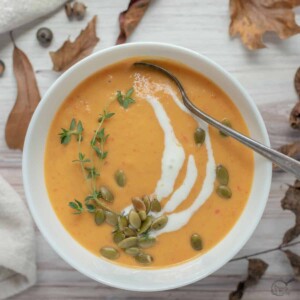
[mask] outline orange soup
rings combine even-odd
[[[140,58],[130,58],[107,67],[87,78],[73,90],[60,107],[53,121],[48,135],[45,156],[45,179],[52,206],[65,229],[84,247],[102,259],[109,259],[113,262],[132,267],[151,268],[160,268],[182,263],[203,254],[220,242],[236,223],[244,208],[251,189],[254,167],[253,153],[238,142],[209,126],[195,117],[184,107],[177,87],[164,75],[150,68],[132,65]],[[164,60],[154,60],[148,57],[147,59],[170,70],[182,83],[191,101],[202,110],[223,123],[247,135],[248,129],[238,109],[224,92],[215,84],[200,74],[177,62]]]

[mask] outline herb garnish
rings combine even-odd
[[[134,88],[132,87],[127,91],[125,95],[122,95],[121,91],[117,91],[117,99],[120,105],[126,109],[130,106],[128,105],[135,103],[135,100],[131,98],[132,95],[134,91]]]
[[[60,138],[61,144],[68,144],[71,140],[72,135],[76,136],[77,137],[77,141],[81,141],[82,139],[83,126],[81,121],[75,122],[77,121],[73,118],[70,124],[70,125],[69,129],[66,129],[62,128],[62,132],[58,135],[60,135]]]

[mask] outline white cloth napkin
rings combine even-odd
[[[34,228],[30,215],[25,204],[17,193],[0,175],[0,300],[14,295],[35,284],[36,280],[35,245]]]
[[[64,3],[67,0],[0,0],[0,33],[8,31],[25,24],[29,22],[42,16],[50,13]]]

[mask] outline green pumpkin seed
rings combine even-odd
[[[199,234],[193,234],[190,239],[191,245],[194,250],[198,251],[202,250],[203,246],[202,240]]]
[[[202,145],[204,143],[205,139],[206,133],[202,128],[198,127],[198,129],[197,127],[194,133],[194,140],[197,146],[198,145]]]
[[[221,122],[222,124],[230,128],[232,128],[231,122],[227,119],[225,117]],[[220,130],[219,132],[221,136],[225,137],[229,136]]]
[[[151,226],[152,222],[152,218],[149,216],[147,216],[146,220],[143,222],[141,227],[139,231],[139,235],[140,234],[147,232],[147,231]]]
[[[138,255],[140,253],[140,249],[136,247],[133,247],[125,249],[125,253],[131,256],[135,256],[134,257]]]
[[[125,234],[120,231],[116,231],[113,235],[113,241],[117,244],[123,240],[125,239]]]
[[[136,257],[135,255],[135,260],[139,263],[147,265],[148,264],[152,263],[153,261],[152,255],[151,257],[149,254],[148,254],[140,252]]]
[[[116,214],[109,211],[105,211],[106,219],[105,219],[108,224],[112,226],[116,226],[118,223],[118,216]]]
[[[232,194],[232,193],[231,189],[227,186],[223,185],[219,185],[221,186],[218,186],[216,191],[218,195],[222,198],[228,199],[231,198]]]
[[[128,227],[125,227],[123,231],[126,236],[127,237],[136,236],[137,234],[138,233],[134,230]]]
[[[142,199],[145,205],[146,209],[146,213],[148,214],[150,210],[151,205],[150,201],[150,197],[148,196],[144,196],[143,199]]]
[[[94,218],[95,222],[97,225],[101,225],[105,220],[106,216],[104,211],[103,209],[99,209],[95,212],[95,216]]]
[[[138,246],[142,248],[149,248],[153,246],[156,242],[156,238],[154,237],[140,237],[138,240]]]
[[[154,230],[159,230],[165,227],[168,221],[168,217],[165,215],[163,215],[159,217],[152,222],[151,228]]]
[[[161,205],[157,198],[154,198],[151,203],[151,211],[154,212],[160,212],[161,210]]]
[[[112,193],[107,187],[103,186],[99,189],[101,196],[101,198],[108,202],[113,202],[114,198],[113,194]]]
[[[120,255],[117,249],[116,249],[112,247],[104,247],[100,249],[100,251],[101,255],[108,259],[109,259],[113,260],[118,258]]]
[[[118,185],[118,186],[123,187],[126,185],[127,179],[126,181],[126,176],[123,170],[117,170],[115,174],[115,180]]]
[[[141,220],[141,221],[145,221],[147,217],[147,215],[145,211],[139,211],[138,213]]]
[[[217,179],[221,185],[227,185],[229,181],[229,174],[227,169],[222,165],[218,165],[216,169],[216,175]]]
[[[118,226],[121,231],[123,231],[125,227],[129,226],[128,225],[128,221],[126,217],[127,216],[119,216],[118,219]]]
[[[123,249],[124,249],[137,246],[138,239],[137,238],[137,237],[130,237],[126,238],[120,242],[118,243],[118,247],[122,248]]]
[[[132,203],[134,207],[134,208],[137,212],[142,211],[146,211],[146,206],[144,202],[143,202],[141,198],[137,197],[133,197],[135,198],[132,198]]]
[[[141,220],[138,213],[136,211],[132,210],[131,210],[128,216],[129,223],[133,228],[138,229],[141,227]]]

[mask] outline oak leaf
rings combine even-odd
[[[244,45],[251,50],[262,48],[266,47],[265,46],[262,39],[265,32],[275,32],[281,39],[285,39],[300,32],[300,26],[297,25],[295,21],[295,16],[293,9],[295,6],[300,5],[300,0],[230,0],[230,11],[231,21],[229,30],[230,36],[235,36],[239,34]]]
[[[250,286],[257,284],[260,279],[264,274],[268,267],[267,263],[260,259],[249,259],[248,262],[248,274],[246,280],[239,282],[236,290],[230,293],[229,298],[229,300],[238,300],[242,299],[245,289]]]
[[[289,260],[294,272],[295,278],[295,279],[300,280],[300,256],[289,250],[285,250],[284,252]]]
[[[119,18],[120,33],[117,39],[116,44],[120,44],[125,43],[127,39],[132,33],[139,23],[140,21],[143,17],[148,7],[151,0],[131,0],[128,6],[127,10],[124,11],[120,13]]]
[[[68,39],[58,50],[54,52],[49,52],[53,63],[53,70],[58,71],[65,71],[74,64],[90,54],[93,50],[97,43],[98,43],[99,39],[96,34],[96,26],[97,16],[94,16],[92,20],[88,24],[86,28],[80,32],[79,36],[72,42]]]
[[[300,181],[296,180],[293,186],[289,186],[284,198],[281,201],[281,205],[284,210],[288,210],[292,211],[295,215],[295,224],[291,229],[287,230],[283,238],[282,244],[286,244],[293,240],[300,235]]]
[[[290,126],[294,129],[300,129],[300,101],[298,101],[293,108],[290,114],[289,123],[290,121]]]
[[[28,58],[24,52],[17,47],[13,41],[14,45],[13,56],[13,67],[14,73],[17,83],[17,98],[14,106],[10,113],[6,124],[5,135],[6,142],[9,148],[22,150],[27,129],[30,121],[35,109],[41,99],[33,68]]]
[[[288,156],[297,160],[300,160],[300,141],[296,141],[296,142],[289,144],[283,145],[278,149],[277,150],[282,153]],[[273,170],[281,170],[275,165],[273,165]]]

